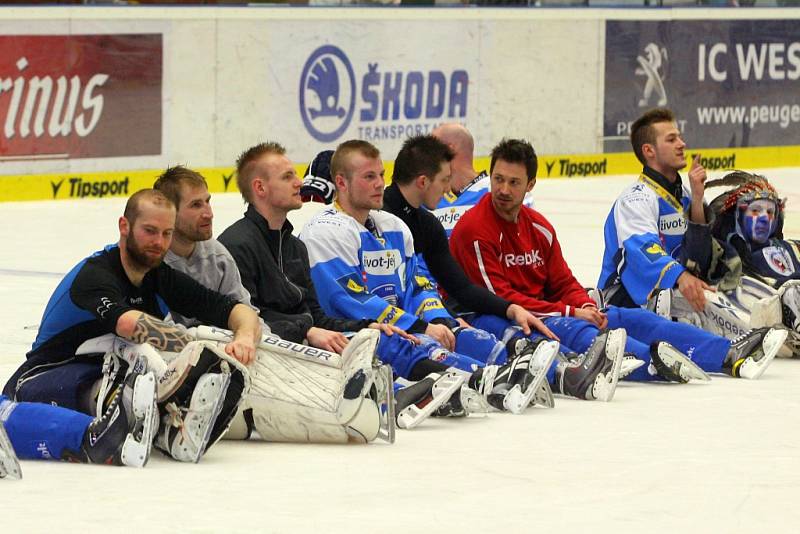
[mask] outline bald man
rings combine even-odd
[[[434,129],[431,134],[449,147],[453,154],[453,158],[450,164],[451,177],[450,182],[450,190],[443,195],[436,208],[432,212],[442,224],[449,239],[453,229],[462,215],[476,204],[490,189],[489,175],[484,171],[476,171],[474,165],[474,138],[466,127],[457,123],[445,123]],[[525,197],[523,202],[527,207],[534,208],[533,194],[529,193]]]

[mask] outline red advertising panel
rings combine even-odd
[[[60,158],[85,158],[156,155],[161,153],[162,107],[162,34],[112,34],[100,35],[0,36],[0,161]]]

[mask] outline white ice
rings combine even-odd
[[[800,361],[777,360],[758,382],[715,376],[711,384],[665,385],[623,383],[611,404],[557,398],[555,410],[533,409],[520,416],[501,414],[457,420],[431,420],[411,431],[400,431],[395,445],[341,446],[225,441],[211,449],[198,465],[180,465],[155,452],[144,470],[40,461],[23,461],[23,481],[0,480],[0,532],[230,532],[796,532],[800,521]],[[117,239],[117,223],[124,199],[0,204],[0,384],[4,383],[28,351],[46,303],[61,275],[88,254]],[[542,180],[536,186],[537,207],[554,223],[567,259],[583,285],[595,285],[603,246],[602,225],[614,197],[633,177]],[[800,169],[772,169],[765,172],[788,199],[786,235],[800,237]],[[213,199],[217,232],[238,218],[244,209],[238,195],[218,194]]]

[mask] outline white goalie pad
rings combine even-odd
[[[284,340],[272,335],[265,335],[258,347],[256,360],[249,368],[252,386],[242,408],[252,408],[254,425],[263,439],[270,441],[295,442],[368,442],[380,437],[390,442],[394,441],[393,392],[390,369],[385,366],[378,366],[375,352],[380,336],[379,330],[364,329],[351,339],[341,355]],[[224,342],[230,341],[230,332],[222,329],[201,326],[197,328],[197,337]]]

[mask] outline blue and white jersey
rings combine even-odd
[[[418,271],[412,236],[408,228],[398,217],[383,211],[370,211],[369,220],[375,225],[374,234],[350,216],[330,205],[318,213],[304,227],[300,235],[308,250],[312,277],[321,307],[330,315],[354,319],[370,319],[408,329],[419,319],[430,321],[438,317],[450,318],[430,280]]]
[[[681,202],[648,176],[642,174],[637,181],[624,190],[615,202],[605,222],[604,231],[605,247],[598,287],[605,290],[621,283],[634,302],[642,306],[654,290],[672,288],[685,269],[676,259],[687,227],[686,213],[690,205],[690,193],[684,184]]]
[[[484,195],[490,192],[490,177],[484,170],[458,194],[451,192],[445,193],[436,208],[432,212],[442,224],[449,239],[453,229],[460,218],[463,214],[479,202]],[[531,193],[527,193],[522,204],[534,209],[534,201]]]

